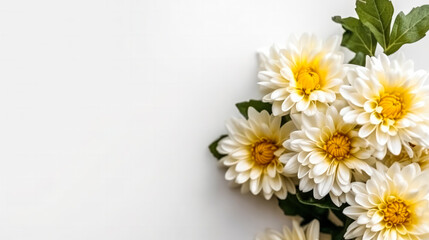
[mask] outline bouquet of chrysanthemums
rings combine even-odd
[[[324,41],[309,33],[292,38],[284,45],[275,45],[259,53],[260,59],[259,83],[263,94],[261,100],[252,100],[235,104],[243,117],[231,119],[226,125],[227,133],[208,146],[221,165],[227,168],[225,178],[241,188],[241,192],[261,195],[266,199],[277,198],[280,207],[286,215],[292,216],[292,227],[285,226],[281,232],[269,229],[258,235],[256,239],[274,240],[352,239],[399,239],[420,240],[429,239],[429,171],[429,117],[429,75],[427,71],[414,69],[413,61],[408,60],[399,53],[392,57],[388,56],[399,50],[402,45],[415,42],[424,37],[429,28],[429,4],[414,8],[407,14],[400,12],[392,21],[394,9],[390,0],[367,0],[355,2],[357,17],[342,18],[338,16],[333,17],[333,21],[340,24],[344,30],[342,37],[333,37]],[[345,63],[343,50],[340,46],[346,47],[356,55],[349,63]],[[376,55],[377,45],[383,49],[382,53]]]

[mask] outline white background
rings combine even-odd
[[[0,239],[15,240],[79,240],[83,239],[124,240],[145,239],[246,240],[267,227],[279,229],[288,222],[274,201],[265,202],[262,198],[240,194],[237,189],[230,189],[223,178],[224,170],[217,167],[216,161],[208,152],[207,145],[225,131],[224,121],[236,113],[234,102],[260,97],[256,83],[257,64],[256,49],[285,40],[291,33],[314,32],[322,37],[343,33],[341,27],[330,20],[333,15],[351,16],[354,11],[354,1],[336,0],[325,1],[317,0],[218,0],[214,1],[192,0],[81,0],[68,1],[48,0],[2,0],[0,7]],[[429,69],[428,52],[429,42],[427,38],[416,44],[404,47],[402,52],[415,59],[417,67]],[[398,9],[409,11],[411,6],[424,4],[424,0],[405,1],[397,0],[393,2]]]

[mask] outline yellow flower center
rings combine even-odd
[[[409,222],[411,217],[411,214],[408,207],[404,202],[404,201],[395,197],[389,197],[387,204],[382,210],[384,215],[384,220],[386,223],[386,227],[391,227],[399,224],[403,224]]]
[[[302,68],[298,73],[296,77],[297,81],[297,87],[301,89],[306,93],[304,94],[310,94],[313,90],[318,89],[320,89],[320,78],[318,74],[313,69],[306,67],[308,68]]]
[[[350,157],[351,143],[350,139],[347,136],[337,132],[327,141],[323,147],[323,148],[328,154],[331,159],[342,160],[345,158],[349,158]]]
[[[381,98],[378,104],[378,106],[382,107],[381,114],[384,118],[392,119],[395,120],[401,118],[404,112],[404,102],[402,98],[399,95],[395,94],[386,94],[381,97]]]
[[[252,145],[251,150],[252,157],[255,162],[261,165],[266,165],[272,162],[276,157],[274,153],[278,148],[279,147],[270,141],[266,140],[263,140],[259,142]]]

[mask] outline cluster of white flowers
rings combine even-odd
[[[220,162],[228,168],[225,178],[242,186],[242,191],[250,191],[253,195],[261,194],[268,200],[274,195],[284,200],[288,193],[295,194],[296,186],[303,192],[313,192],[314,198],[321,199],[328,196],[338,207],[345,203],[349,205],[343,213],[355,220],[348,228],[345,237],[349,239],[429,239],[429,176],[426,171],[429,161],[429,97],[428,72],[421,70],[415,72],[413,62],[402,57],[392,59],[383,54],[376,57],[367,57],[365,67],[344,64],[343,54],[340,50],[340,38],[336,36],[324,42],[311,34],[293,38],[283,47],[275,46],[260,54],[261,68],[258,77],[264,95],[262,101],[272,103],[272,115],[265,111],[259,112],[249,107],[248,119],[234,119],[227,124],[228,136],[219,142],[218,151],[226,155]],[[283,234],[269,230],[262,239],[318,239],[318,223],[311,223],[307,235],[295,224],[292,232],[286,227]],[[292,120],[281,126],[281,118],[289,114]]]
[[[318,221],[314,220],[305,226],[301,228],[299,221],[293,218],[292,223],[292,229],[286,226],[284,227],[282,232],[278,232],[272,229],[268,229],[263,233],[259,234],[256,238],[256,240],[320,240],[320,225]]]

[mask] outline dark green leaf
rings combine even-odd
[[[296,195],[290,194],[288,194],[288,197],[284,200],[280,200],[279,198],[279,205],[280,207],[283,211],[285,215],[295,216],[298,215],[302,217],[304,219],[303,224],[305,224],[313,220],[314,219],[319,219],[324,218],[328,216],[329,210],[327,209],[310,206],[303,204],[297,199]]]
[[[389,55],[395,52],[403,45],[408,43],[412,43],[417,41],[424,37],[429,29],[429,5],[422,5],[424,6],[413,8],[406,16],[402,11],[398,14],[395,20],[390,38],[389,44],[388,48],[385,48],[385,53]]]
[[[227,135],[223,135],[219,137],[219,138],[209,145],[209,149],[213,156],[219,160],[223,157],[227,155],[222,154],[217,151],[217,148],[219,141],[226,137],[227,137]]]
[[[248,119],[248,111],[249,107],[252,107],[259,112],[265,110],[269,113],[272,114],[272,104],[263,102],[259,100],[250,100],[246,102],[241,102],[236,104],[236,106],[241,114],[247,119]],[[291,120],[291,119],[289,115],[284,115],[286,116],[282,116],[281,126],[282,125],[286,123]]]
[[[290,121],[291,121],[291,119],[290,115],[286,115],[282,117],[281,125],[282,125]]]
[[[272,114],[272,105],[269,103],[265,103],[259,100],[250,100],[246,102],[241,102],[236,104],[236,106],[242,115],[247,119],[248,119],[248,111],[249,107],[252,107],[259,112],[263,111],[264,110],[268,111],[268,113]]]
[[[359,65],[361,66],[365,66],[366,58],[365,54],[364,54],[360,52],[358,52],[353,59],[348,62],[351,64]]]
[[[343,210],[348,206],[350,205],[344,204],[343,204],[340,209],[331,209],[332,213],[336,216],[343,222],[345,222],[348,218],[347,216],[343,214]]]
[[[390,33],[390,28],[393,14],[394,10],[392,2],[389,0],[357,0],[356,5],[356,11],[358,15],[360,20],[364,25],[368,27],[382,47],[386,49],[389,43]]]
[[[296,215],[300,216],[304,219],[302,225],[306,224],[315,219],[317,219],[320,223],[320,232],[331,234],[333,240],[342,240],[348,226],[353,220],[349,218],[342,213],[347,204],[343,204],[340,208],[336,207],[330,200],[322,200],[324,201],[328,201],[331,203],[321,204],[314,204],[314,201],[321,201],[319,200],[311,200],[310,193],[303,193],[298,190],[296,195],[289,194],[285,200],[278,200],[280,207],[286,215],[296,216]],[[328,217],[330,211],[340,219],[344,223],[344,227],[339,227],[335,225],[330,221]],[[331,209],[328,207],[334,207]]]
[[[327,215],[328,211],[327,209],[320,208],[314,207],[310,207],[305,204],[303,204],[298,200],[297,196],[292,194],[288,194],[288,197],[284,200],[280,200],[279,198],[279,205],[280,207],[286,215],[301,215],[305,220],[306,216],[320,215]],[[317,209],[315,213],[313,209]]]
[[[348,227],[353,221],[352,219],[348,218],[347,218],[344,223],[344,226],[342,227],[338,227],[338,228],[333,230],[331,235],[332,237],[332,239],[330,240],[343,240],[345,239],[344,236],[346,232]]]
[[[347,48],[356,53],[360,52],[366,55],[373,56],[375,52],[377,43],[375,38],[371,32],[366,26],[362,24],[362,22],[355,18],[351,17],[346,18],[342,18],[339,16],[335,16],[331,19],[335,22],[341,24],[345,31],[343,35],[342,41],[341,45]]]
[[[331,201],[329,196],[323,198],[319,200],[314,198],[313,196],[313,192],[309,192],[305,193],[298,191],[296,194],[298,201],[306,205],[309,205],[314,206],[320,208],[328,209],[332,209],[339,210],[340,208],[338,207]]]
[[[284,200],[279,200],[279,206],[283,211],[285,215],[296,216],[301,216],[303,219],[302,225],[306,224],[310,222],[315,219],[319,220],[321,227],[321,231],[325,233],[332,233],[333,230],[339,230],[328,218],[329,213],[329,209],[316,207],[318,206],[304,204],[299,201],[296,195],[288,194],[288,197]]]

